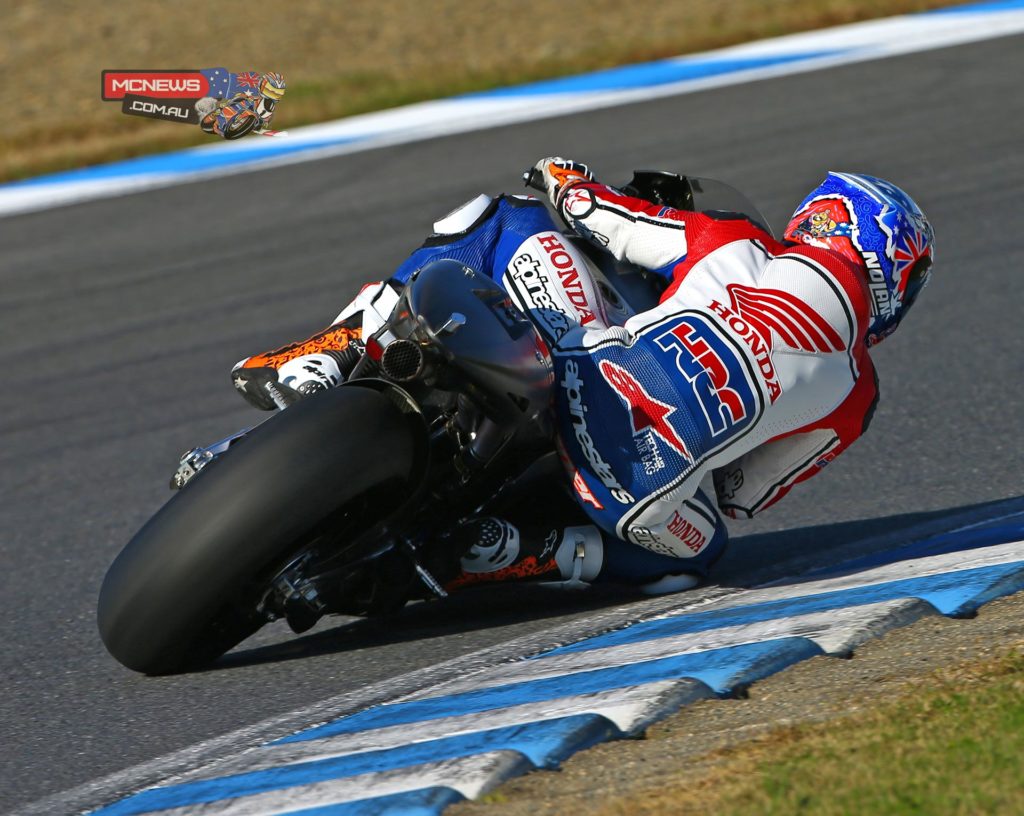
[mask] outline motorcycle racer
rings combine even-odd
[[[200,127],[205,132],[229,140],[238,139],[252,132],[258,133],[269,130],[277,102],[284,97],[287,85],[281,73],[271,72],[261,76],[257,94],[249,91],[237,94],[229,99],[217,99],[213,97],[205,97],[197,101],[196,108],[200,115]]]
[[[642,266],[670,282],[658,306],[619,323],[610,319],[583,253],[557,231],[542,203],[529,198],[480,196],[436,224],[434,233],[386,282],[370,285],[322,332],[309,340],[240,362],[234,370],[235,385],[252,403],[267,409],[341,382],[357,356],[360,340],[383,324],[411,273],[435,260],[450,257],[493,275],[532,319],[555,358],[558,442],[581,513],[568,509],[533,524],[525,519],[471,519],[451,535],[462,562],[449,587],[532,577],[561,578],[575,583],[607,580],[637,584],[651,592],[675,591],[694,585],[726,548],[727,532],[719,514],[747,518],[779,501],[794,486],[819,472],[867,429],[879,391],[868,348],[894,331],[931,275],[932,229],[916,204],[895,185],[864,175],[832,172],[799,206],[780,240],[737,213],[691,212],[653,204],[597,182],[584,164],[549,157],[534,167],[554,208],[572,230],[615,258]],[[706,476],[713,487],[714,501],[699,487]]]

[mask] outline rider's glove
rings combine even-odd
[[[534,169],[542,179],[545,190],[553,206],[557,208],[560,197],[569,188],[575,184],[588,181],[593,181],[594,177],[588,166],[582,163],[557,157],[551,157],[540,160],[535,164]]]

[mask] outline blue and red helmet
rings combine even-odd
[[[888,182],[867,175],[830,172],[822,184],[810,193],[796,210],[785,230],[784,239],[816,246],[838,252],[866,268],[871,299],[872,316],[867,336],[868,346],[879,342],[894,331],[930,278],[933,253],[933,230],[919,207],[903,190]]]

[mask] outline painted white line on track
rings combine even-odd
[[[794,581],[790,579],[780,579],[766,586],[743,593],[741,601],[728,598],[711,605],[711,609],[727,608],[735,603],[750,604],[829,592],[856,587],[866,587],[903,579],[920,578],[947,573],[963,572],[976,568],[1019,561],[1024,557],[1024,541],[1013,541],[1007,543],[963,551],[956,551],[886,564],[866,570],[852,572],[846,575],[807,581]]]
[[[648,709],[636,696],[646,689],[669,702],[687,678],[698,678],[719,693],[730,693],[789,665],[822,653],[824,647],[845,648],[926,614],[930,606],[919,597],[943,597],[940,606],[953,611],[1024,587],[1024,542],[1017,541],[954,553],[940,552],[949,543],[941,534],[918,545],[919,558],[861,570],[859,582],[851,575],[742,591],[721,608],[651,619],[529,659],[508,663],[306,730],[205,772],[172,779],[103,808],[107,816],[290,813],[313,807],[337,806],[338,815],[361,816],[388,811],[438,814],[457,799],[478,794],[511,776],[536,767],[553,767],[578,750],[623,734],[590,698],[579,711],[581,692],[609,692],[600,700],[636,729],[658,713],[659,705]],[[466,757],[483,759],[467,787],[464,775]],[[751,595],[770,592],[775,601],[744,604]],[[1020,525],[997,528],[998,536],[1017,537]],[[810,586],[821,589],[817,594],[792,594],[791,589]],[[961,555],[961,564],[948,564],[949,555]],[[927,556],[928,546],[942,554]],[[888,596],[882,603],[864,600]]]
[[[906,598],[802,615],[793,615],[643,642],[572,653],[538,657],[534,660],[498,665],[398,699],[402,701],[428,698],[607,667],[627,665],[677,654],[689,654],[752,642],[798,636],[814,640],[826,651],[845,651],[878,631],[874,623],[891,618],[894,626],[914,621],[928,610],[926,602]],[[983,567],[1024,561],[1024,542],[1016,542],[893,563],[846,575],[806,582],[793,581],[744,591],[701,606],[698,612],[706,613],[777,601],[872,587],[911,578],[920,579],[940,575],[954,575]],[[660,620],[681,615],[674,610],[653,620]]]

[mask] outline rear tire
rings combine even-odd
[[[162,674],[192,668],[214,659],[259,628],[260,620],[243,616],[232,603],[252,581],[293,554],[308,533],[326,517],[374,489],[390,483],[401,485],[412,478],[418,441],[413,423],[383,394],[361,387],[341,387],[305,400],[270,418],[224,455],[210,463],[183,490],[175,494],[132,539],[109,568],[99,596],[98,626],[107,651],[126,667],[146,674]]]

